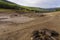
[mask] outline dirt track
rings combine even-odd
[[[46,28],[54,30],[60,33],[60,26],[59,28],[60,24],[60,13],[59,15],[60,12],[56,12],[58,13],[54,13],[56,14],[51,16],[51,15],[44,16],[46,17],[39,17],[34,20],[32,20],[32,21],[21,24],[15,24],[17,23],[13,24],[10,24],[6,25],[8,24],[1,25],[3,24],[0,25],[2,28],[0,28],[1,34],[0,32],[1,37],[0,35],[0,40],[31,40],[31,36],[30,38],[32,32],[35,30],[39,30],[43,28]],[[2,27],[4,26],[5,28]]]

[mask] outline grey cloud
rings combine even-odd
[[[60,7],[60,0],[8,0],[14,2],[20,5],[29,6],[41,7],[46,8],[56,7]]]

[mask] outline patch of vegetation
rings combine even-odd
[[[0,0],[0,8],[9,9],[19,9],[20,7],[16,4],[12,3],[8,1],[3,0],[3,1]]]

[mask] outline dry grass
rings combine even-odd
[[[0,13],[12,13],[17,12],[15,10],[5,9],[0,9]]]

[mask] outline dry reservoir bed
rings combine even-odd
[[[4,21],[16,23],[23,23],[28,22],[34,20],[34,18],[30,18],[25,16],[13,17],[12,18],[8,16],[0,16],[0,21]]]
[[[60,34],[60,12],[58,13],[59,12],[55,13],[57,15],[52,15],[51,17],[51,14],[43,17],[32,18],[24,16],[12,17],[12,18],[9,16],[8,15],[0,16],[0,22],[1,20],[0,25],[0,40],[32,40],[31,37],[33,31],[35,30],[39,30],[45,28],[56,31],[56,32]],[[9,23],[10,23],[10,24],[9,25]],[[11,23],[12,23],[12,24],[11,25]],[[48,33],[49,33],[49,32],[48,31]],[[59,38],[60,38],[60,37],[59,36]]]

